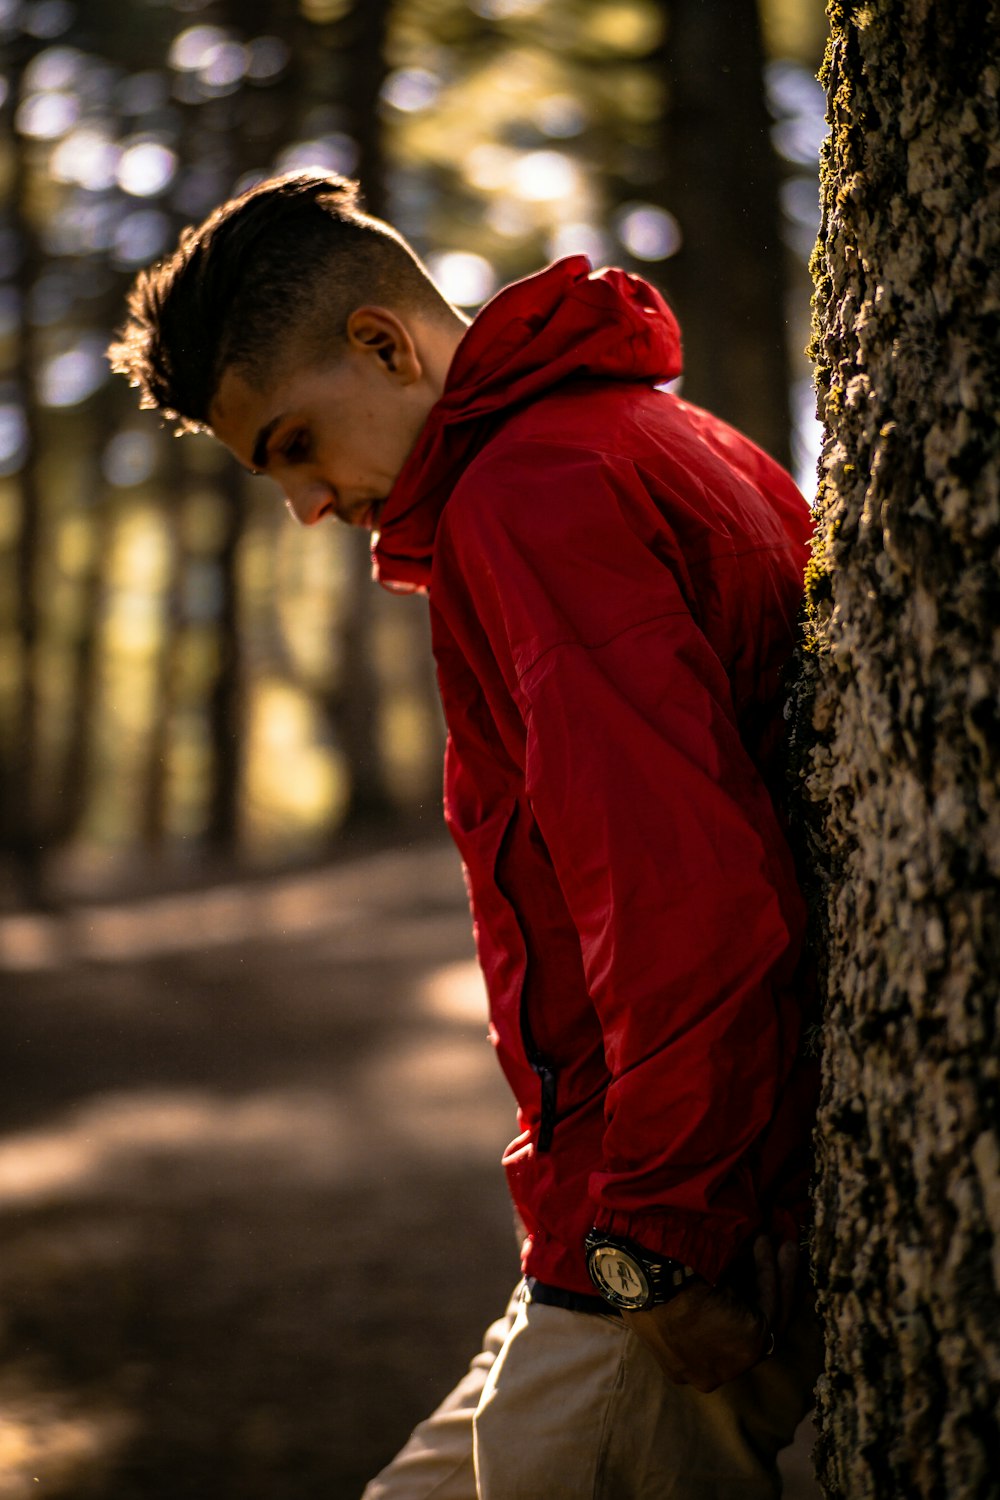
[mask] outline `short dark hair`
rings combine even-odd
[[[198,227],[185,229],[173,254],[137,276],[128,296],[128,320],[107,353],[113,368],[140,390],[140,405],[158,409],[181,430],[204,429],[223,370],[231,366],[258,389],[294,345],[319,360],[345,336],[346,320],[355,307],[371,302],[444,316],[452,311],[410,246],[395,229],[361,210],[359,183],[331,174],[299,174],[268,179],[220,206]]]

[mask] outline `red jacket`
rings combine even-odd
[[[568,1290],[590,1291],[581,1242],[593,1223],[692,1265],[713,1282],[761,1224],[795,1235],[803,1220],[816,1070],[799,1057],[805,983],[797,976],[805,915],[788,849],[766,785],[781,724],[781,674],[791,650],[811,527],[809,508],[781,467],[721,421],[655,386],[680,373],[679,328],[662,298],[640,279],[572,257],[502,291],[477,317],[457,349],[446,386],[388,500],[374,551],[377,576],[389,586],[427,589],[448,737],[445,814],[464,861],[490,1003],[490,1036],[517,1100],[520,1132],[503,1156],[511,1192],[527,1228],[524,1271]]]

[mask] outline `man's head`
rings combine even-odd
[[[284,484],[294,514],[308,522],[330,512],[360,524],[373,524],[372,506],[384,499],[441,388],[465,322],[441,295],[414,253],[395,230],[359,210],[357,184],[336,177],[315,175],[273,179],[222,205],[198,228],[185,231],[174,255],[138,276],[129,295],[127,324],[109,352],[113,368],[140,389],[141,406],[158,408],[182,430],[212,430],[247,467],[265,471]]]

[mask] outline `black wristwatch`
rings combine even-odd
[[[665,1303],[688,1286],[702,1279],[694,1269],[676,1260],[652,1254],[630,1240],[615,1238],[598,1229],[591,1229],[585,1240],[588,1272],[596,1288],[603,1298],[615,1307],[630,1310],[642,1310]]]

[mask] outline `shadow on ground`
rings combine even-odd
[[[497,1159],[513,1129],[511,1105],[489,1046],[460,874],[452,848],[435,844],[361,857],[319,873],[81,908],[56,916],[0,917],[0,1044],[9,1063],[0,1123],[0,1500],[352,1500],[464,1369],[486,1323],[500,1311],[517,1276],[513,1229]],[[790,1458],[789,1500],[811,1498],[805,1433]]]

